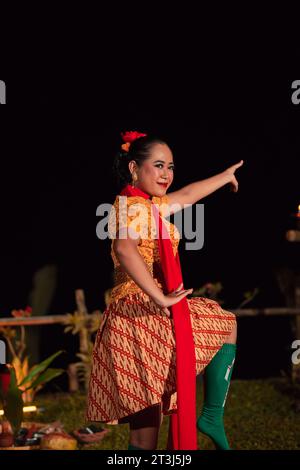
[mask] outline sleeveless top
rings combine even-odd
[[[142,197],[138,196],[127,197],[118,195],[115,200],[110,212],[108,222],[108,230],[109,236],[112,240],[111,247],[111,255],[114,266],[114,286],[111,291],[110,296],[110,302],[116,302],[129,294],[143,293],[143,298],[150,298],[132,279],[121,267],[114,250],[114,240],[119,229],[129,227],[141,236],[137,248],[154,280],[159,288],[163,288],[160,264],[160,260],[155,221],[151,208],[152,202],[156,204],[162,217],[168,231],[171,240],[174,256],[176,255],[180,239],[180,234],[176,226],[168,221],[165,217],[169,215],[168,196],[158,197],[154,196],[148,200]]]

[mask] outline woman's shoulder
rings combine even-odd
[[[126,200],[130,202],[132,202],[136,201],[144,203],[148,205],[151,201],[159,205],[164,203],[168,204],[169,200],[169,198],[167,194],[161,197],[155,196],[153,196],[148,199],[141,196],[135,195],[137,196],[129,196],[117,195],[115,199],[114,203],[118,203],[122,200]]]
[[[169,209],[169,199],[167,194],[161,197],[156,196],[152,196],[152,198],[147,199],[141,196],[125,196],[117,195],[113,205],[118,210],[122,208],[127,210],[130,206],[136,205],[138,210],[141,206],[147,208],[149,212],[151,209],[151,203],[152,203],[159,207],[160,212],[164,215],[167,216]]]
[[[115,200],[113,204],[111,213],[113,217],[122,218],[128,218],[132,217],[137,214],[143,215],[149,215],[151,206],[150,200],[144,198],[140,196],[127,196],[117,195]]]
[[[117,195],[115,200],[114,203],[115,204],[119,204],[124,201],[125,202],[129,205],[130,205],[136,202],[141,203],[147,205],[149,205],[149,200],[141,196],[129,196]]]
[[[114,210],[118,213],[122,212],[124,217],[130,214],[138,212],[143,211],[143,213],[147,212],[148,213],[151,205],[149,201],[144,198],[140,196],[122,196],[118,195],[115,200],[113,204]]]
[[[161,214],[163,217],[167,217],[170,215],[169,206],[169,198],[167,194],[161,197],[152,197],[152,203],[153,203],[159,207],[159,210]]]
[[[169,202],[169,198],[167,194],[161,197],[159,197],[153,196],[152,198],[152,202],[159,205],[166,204],[170,203]]]

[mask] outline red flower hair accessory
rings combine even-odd
[[[123,140],[125,143],[121,145],[121,147],[124,151],[128,152],[130,147],[131,143],[137,139],[144,136],[146,136],[148,135],[144,133],[140,133],[137,131],[128,131],[124,133],[121,133],[121,136]]]

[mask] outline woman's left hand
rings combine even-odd
[[[224,173],[228,176],[229,180],[228,182],[231,184],[231,188],[233,192],[237,192],[238,190],[238,182],[235,176],[234,172],[244,164],[243,160],[242,160],[238,163],[233,165],[226,170],[225,171]]]

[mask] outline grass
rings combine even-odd
[[[224,421],[228,439],[232,448],[238,450],[300,450],[300,424],[299,413],[296,409],[296,402],[300,397],[300,385],[291,385],[285,377],[259,380],[232,380],[226,404]],[[44,412],[29,416],[25,419],[43,422],[51,422],[59,419],[68,433],[86,424],[84,420],[84,413],[86,397],[82,392],[73,394],[65,393],[37,395],[36,400],[37,405],[46,408]],[[78,448],[91,449],[126,450],[128,445],[129,437],[129,429],[128,424],[118,425],[102,425],[112,430],[99,443]],[[165,417],[159,435],[158,449],[162,450],[166,448],[169,421],[169,417]],[[210,439],[198,432],[198,448],[204,450],[215,449]],[[199,416],[203,399],[201,382],[197,382],[197,416]]]

